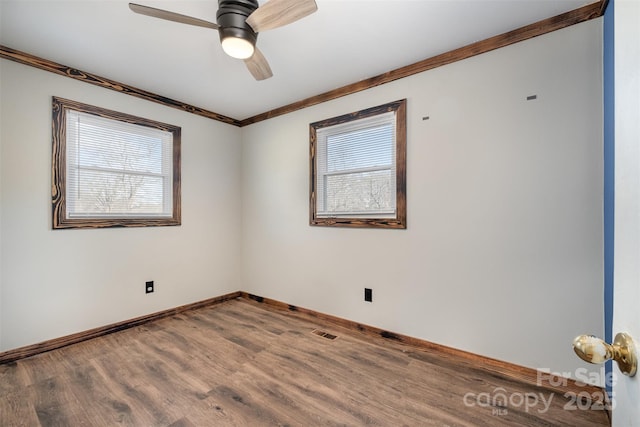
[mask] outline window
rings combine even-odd
[[[406,228],[406,99],[310,124],[310,224],[328,226],[397,228]]]
[[[180,162],[181,128],[60,98],[53,97],[52,213],[54,229],[177,225],[181,224],[180,195]]]

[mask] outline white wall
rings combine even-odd
[[[7,350],[205,299],[241,289],[240,272],[240,183],[241,149],[239,128],[228,125],[4,60],[0,60],[0,124],[1,164],[0,231],[1,235],[0,350]],[[159,227],[88,230],[51,230],[51,97],[55,95],[172,124],[182,126],[182,225],[178,227]],[[156,292],[145,296],[143,283],[148,280],[155,280]]]
[[[573,374],[577,368],[589,366],[575,356],[570,346],[574,337],[584,333],[603,334],[603,251],[602,30],[601,18],[427,72],[243,128],[243,289],[255,294],[525,366]],[[309,123],[403,98],[408,98],[408,230],[384,230],[310,227],[308,223]],[[363,302],[363,287],[373,287],[373,303]],[[536,94],[538,100],[526,101],[527,96]]]

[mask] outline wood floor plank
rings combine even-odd
[[[0,396],[0,426],[14,426],[19,427],[36,426],[40,425],[33,403],[35,399],[35,395],[30,387],[26,387],[18,391],[7,393]]]
[[[22,377],[21,379],[20,371],[17,367],[17,362],[12,362],[4,365],[0,365],[0,398],[19,389],[24,386],[24,381]]]
[[[65,377],[52,377],[32,385],[35,394],[33,404],[40,425],[53,427],[78,426],[90,426],[85,412],[71,391]]]
[[[299,365],[284,362],[280,359],[269,357],[269,354],[263,354],[260,359],[245,367],[242,374],[251,376],[271,401],[279,402],[283,410],[295,408],[305,419],[313,419],[315,425],[338,425],[342,423],[349,425],[382,425],[378,419],[384,412],[388,416],[393,416],[398,423],[411,421],[414,425],[419,421],[407,413],[400,413],[394,409],[386,408],[378,404],[369,397],[364,397],[362,393],[369,385],[361,382],[345,387],[330,376],[321,377],[313,370],[301,370]],[[386,400],[390,397],[385,393],[380,393]],[[295,377],[295,382],[290,381]],[[275,393],[275,398],[270,395]],[[299,421],[296,425],[301,425]]]
[[[211,426],[431,426],[439,427],[514,426],[568,426],[597,427],[610,425],[605,411],[593,409],[569,410],[566,406],[570,399],[549,388],[533,386],[458,358],[388,340],[373,338],[325,321],[266,308],[243,300],[233,300],[214,306],[184,312],[146,324],[0,366],[0,426],[139,426],[178,427]],[[337,336],[333,340],[314,334],[315,329]],[[542,407],[541,398],[550,399],[547,407]],[[508,398],[500,401],[500,393]]]

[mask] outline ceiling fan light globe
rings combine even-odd
[[[234,37],[226,37],[221,42],[223,50],[225,53],[234,58],[241,59],[245,59],[249,58],[253,55],[254,51],[254,46],[251,42],[246,40],[242,38]]]

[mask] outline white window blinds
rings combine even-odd
[[[149,127],[106,118],[77,111],[68,110],[66,116],[66,156],[67,160],[66,209],[69,218],[96,217],[172,217],[173,134],[169,132]]]
[[[316,177],[317,199],[317,215],[321,217],[373,216],[385,218],[394,216],[396,209],[396,172],[395,111],[319,129],[317,133],[317,172]]]

